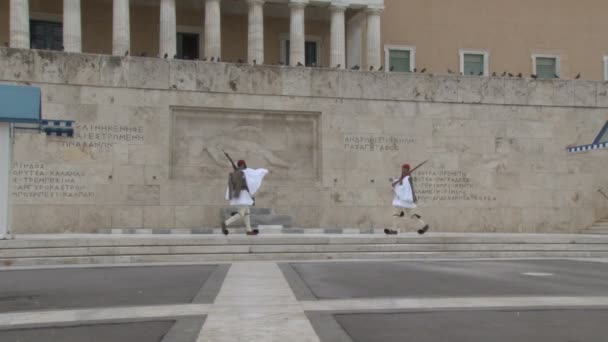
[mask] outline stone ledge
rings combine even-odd
[[[121,57],[105,55],[79,54],[50,51],[6,48],[2,47],[0,51],[0,81],[46,83],[91,86],[222,93],[309,97],[451,103],[554,106],[579,107],[608,107],[608,85],[603,82],[572,80],[541,80],[512,78],[377,72],[278,66],[254,66],[243,64],[177,60],[145,57]]]
[[[361,235],[380,234],[384,235],[384,229],[360,228],[286,228],[272,226],[263,226],[259,226],[260,234],[283,234],[287,235],[298,234],[322,234]],[[193,235],[201,235],[222,234],[221,228],[203,228],[181,229],[143,229],[101,229],[97,230],[97,234],[118,235]],[[230,233],[245,233],[245,228],[230,228]]]

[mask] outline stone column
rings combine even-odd
[[[221,19],[220,0],[206,0],[205,5],[205,56],[208,58],[217,58],[221,57]]]
[[[68,52],[81,53],[82,51],[81,7],[80,0],[63,0],[63,42],[64,50]]]
[[[176,11],[175,0],[161,0],[160,5],[160,29],[159,54],[161,58],[167,55],[167,57],[171,59],[175,56],[177,49],[176,15]]]
[[[129,4],[130,0],[113,0],[113,55],[123,55],[130,50],[130,11]]]
[[[308,0],[290,0],[289,5],[291,10],[290,21],[290,65],[295,66],[299,63],[305,64],[305,8],[308,3]]]
[[[30,45],[29,0],[10,0],[10,46],[14,48],[20,48],[29,49]]]
[[[340,68],[345,68],[346,64],[345,51],[346,51],[345,34],[345,11],[347,7],[346,5],[337,3],[332,3],[331,8],[331,44],[330,67],[336,67],[340,64]]]
[[[367,67],[368,69],[373,66],[376,71],[382,64],[381,59],[381,23],[380,16],[384,8],[374,7],[369,7],[366,9],[367,19]]]
[[[12,146],[10,136],[10,127],[9,123],[0,122],[0,239],[6,238],[9,231],[10,197],[9,199],[10,189],[10,169],[12,164],[11,159],[11,150]]]
[[[251,65],[255,59],[257,64],[262,64],[264,61],[264,22],[263,7],[265,0],[247,0],[249,5],[248,28],[248,61]]]

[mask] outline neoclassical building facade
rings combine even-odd
[[[40,134],[14,126],[10,175],[10,216],[14,233],[106,232],[110,229],[209,233],[220,226],[222,216],[230,213],[225,199],[226,175],[232,169],[221,151],[272,171],[256,198],[257,225],[305,228],[383,229],[392,225],[390,177],[395,177],[403,163],[417,164],[429,160],[415,175],[419,214],[437,231],[524,232],[578,232],[608,217],[608,157],[608,83],[603,80],[604,55],[608,56],[607,1],[580,0],[575,7],[570,0],[452,0],[249,1],[237,0],[0,0],[0,89],[15,86],[38,89],[39,97],[22,103],[40,103],[41,119],[73,122],[74,136]]]
[[[386,71],[419,71],[423,69],[436,74],[457,73],[489,76],[493,74],[529,77],[533,74],[545,78],[577,79],[608,80],[608,24],[601,14],[608,12],[608,3],[601,0],[585,0],[574,3],[568,0],[505,1],[495,0],[456,0],[448,2],[437,0],[358,0],[344,1],[268,0],[262,1],[224,0],[0,0],[0,43],[16,47],[27,47],[99,54],[163,56],[191,59],[220,58],[226,61],[273,64],[283,64],[350,68],[357,66],[367,70],[372,66],[376,69],[382,65]]]
[[[172,58],[199,59],[222,59],[226,61],[256,63],[320,66],[342,68],[347,68],[347,40],[358,47],[357,53],[352,53],[352,66],[361,64],[362,53],[368,67],[379,68],[382,64],[381,29],[381,14],[384,7],[382,0],[313,1],[301,0],[277,1],[256,0],[238,1],[225,1],[222,10],[222,0],[192,1],[169,0],[155,1],[120,0],[106,1],[86,1],[74,0],[42,2],[24,0],[10,0],[9,47],[22,48],[38,47],[76,52],[110,53],[121,56],[128,54]],[[101,37],[106,27],[88,27],[92,16],[96,25],[105,20],[111,27],[111,49]],[[47,22],[61,24],[56,30],[62,30],[61,38],[38,38],[39,30],[44,37],[55,34],[44,27]],[[46,43],[53,39],[62,41],[61,46]],[[109,7],[111,7],[111,18],[102,18]],[[155,24],[146,26],[152,18],[159,21]],[[95,31],[83,36],[83,29]],[[156,46],[151,40],[158,37]],[[194,18],[198,14],[199,23]]]

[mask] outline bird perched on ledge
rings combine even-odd
[[[351,70],[360,70],[360,69],[359,65],[356,65],[352,67]]]
[[[577,78],[577,80],[581,78],[581,74],[579,73],[578,73],[575,78],[576,80]]]
[[[299,67],[303,67],[304,65],[300,62],[298,62],[297,65]]]

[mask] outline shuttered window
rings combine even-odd
[[[557,77],[557,59],[549,57],[536,57],[536,73],[539,78],[546,79],[551,79]]]
[[[464,66],[464,72],[463,70],[464,75],[484,75],[484,54],[469,54],[465,53],[463,56],[464,62],[463,60]]]
[[[411,72],[411,53],[409,50],[405,50],[389,49],[389,66],[390,70],[400,72]]]

